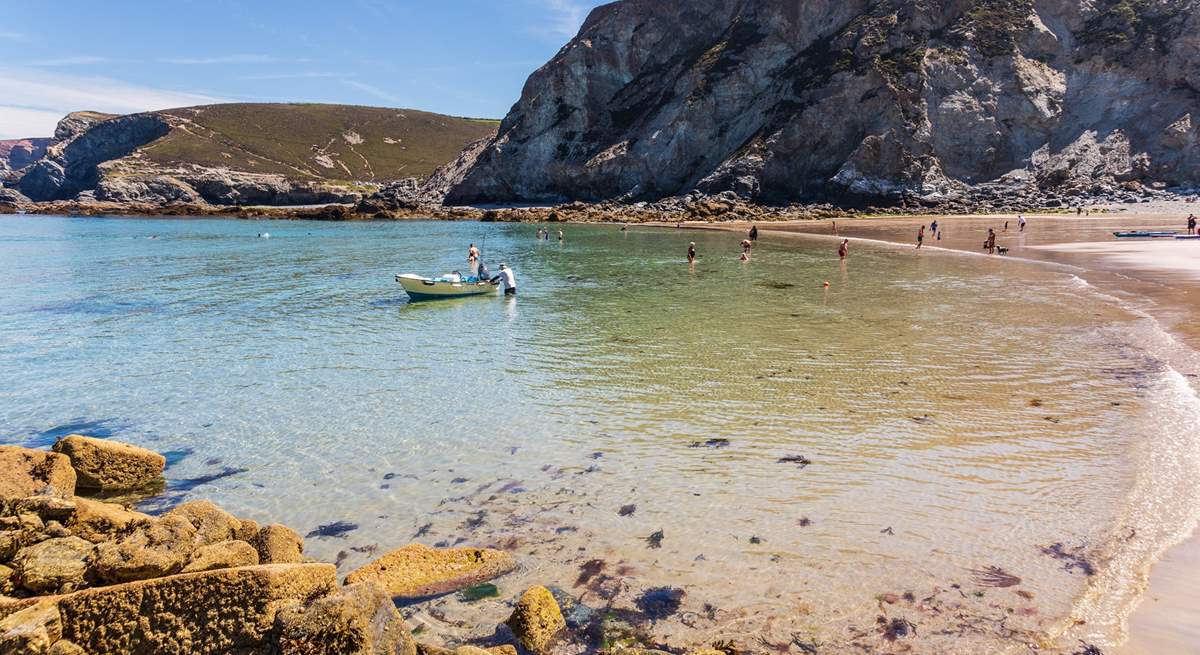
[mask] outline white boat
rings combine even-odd
[[[489,282],[448,277],[428,278],[412,274],[396,275],[396,280],[404,289],[411,299],[418,300],[444,299],[462,297],[482,295],[496,292],[499,287]]]

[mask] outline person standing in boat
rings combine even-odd
[[[512,269],[507,267],[505,263],[499,264],[499,274],[490,280],[492,284],[500,284],[503,289],[504,296],[515,296],[517,292],[517,284],[515,274]]]
[[[468,257],[469,270],[471,275],[477,276],[479,271],[480,252],[472,242],[469,246]]]

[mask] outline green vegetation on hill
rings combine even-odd
[[[498,126],[499,121],[459,118],[412,110],[324,104],[223,104],[167,110],[158,113],[180,119],[168,135],[140,149],[142,159],[165,165],[188,164],[285,175],[292,178],[346,181],[378,181],[427,176],[439,166],[454,159],[468,143],[484,137]]]

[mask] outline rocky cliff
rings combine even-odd
[[[474,159],[434,176],[448,203],[664,198],[693,192],[732,192],[762,202],[959,198],[976,188],[1032,189],[1065,204],[1080,195],[1101,194],[1117,185],[1200,186],[1200,5],[1198,0],[699,0],[686,3],[624,0],[594,9],[576,38],[528,79],[521,98]]]
[[[495,131],[495,122],[451,117],[409,110],[333,105],[289,104],[226,104],[115,116],[93,112],[73,112],[59,123],[53,139],[41,141],[40,151],[32,148],[22,160],[9,154],[6,183],[15,189],[0,189],[0,201],[16,202],[73,200],[147,204],[286,205],[354,202],[363,192],[397,179],[421,178],[457,156],[464,146]],[[24,152],[19,143],[10,149],[19,156]]]
[[[43,138],[31,138],[27,139],[0,140],[0,173],[23,168],[31,164],[45,155],[47,147],[53,143],[53,139]]]

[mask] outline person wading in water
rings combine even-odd
[[[758,228],[753,223],[749,233],[749,239],[752,241],[756,241],[758,237]]]
[[[841,261],[845,261],[848,254],[848,246],[849,244],[848,239],[844,239],[840,245],[838,249],[838,254]]]
[[[687,260],[689,264],[694,264],[697,256],[696,251],[696,245],[693,241],[689,246],[687,252]]]

